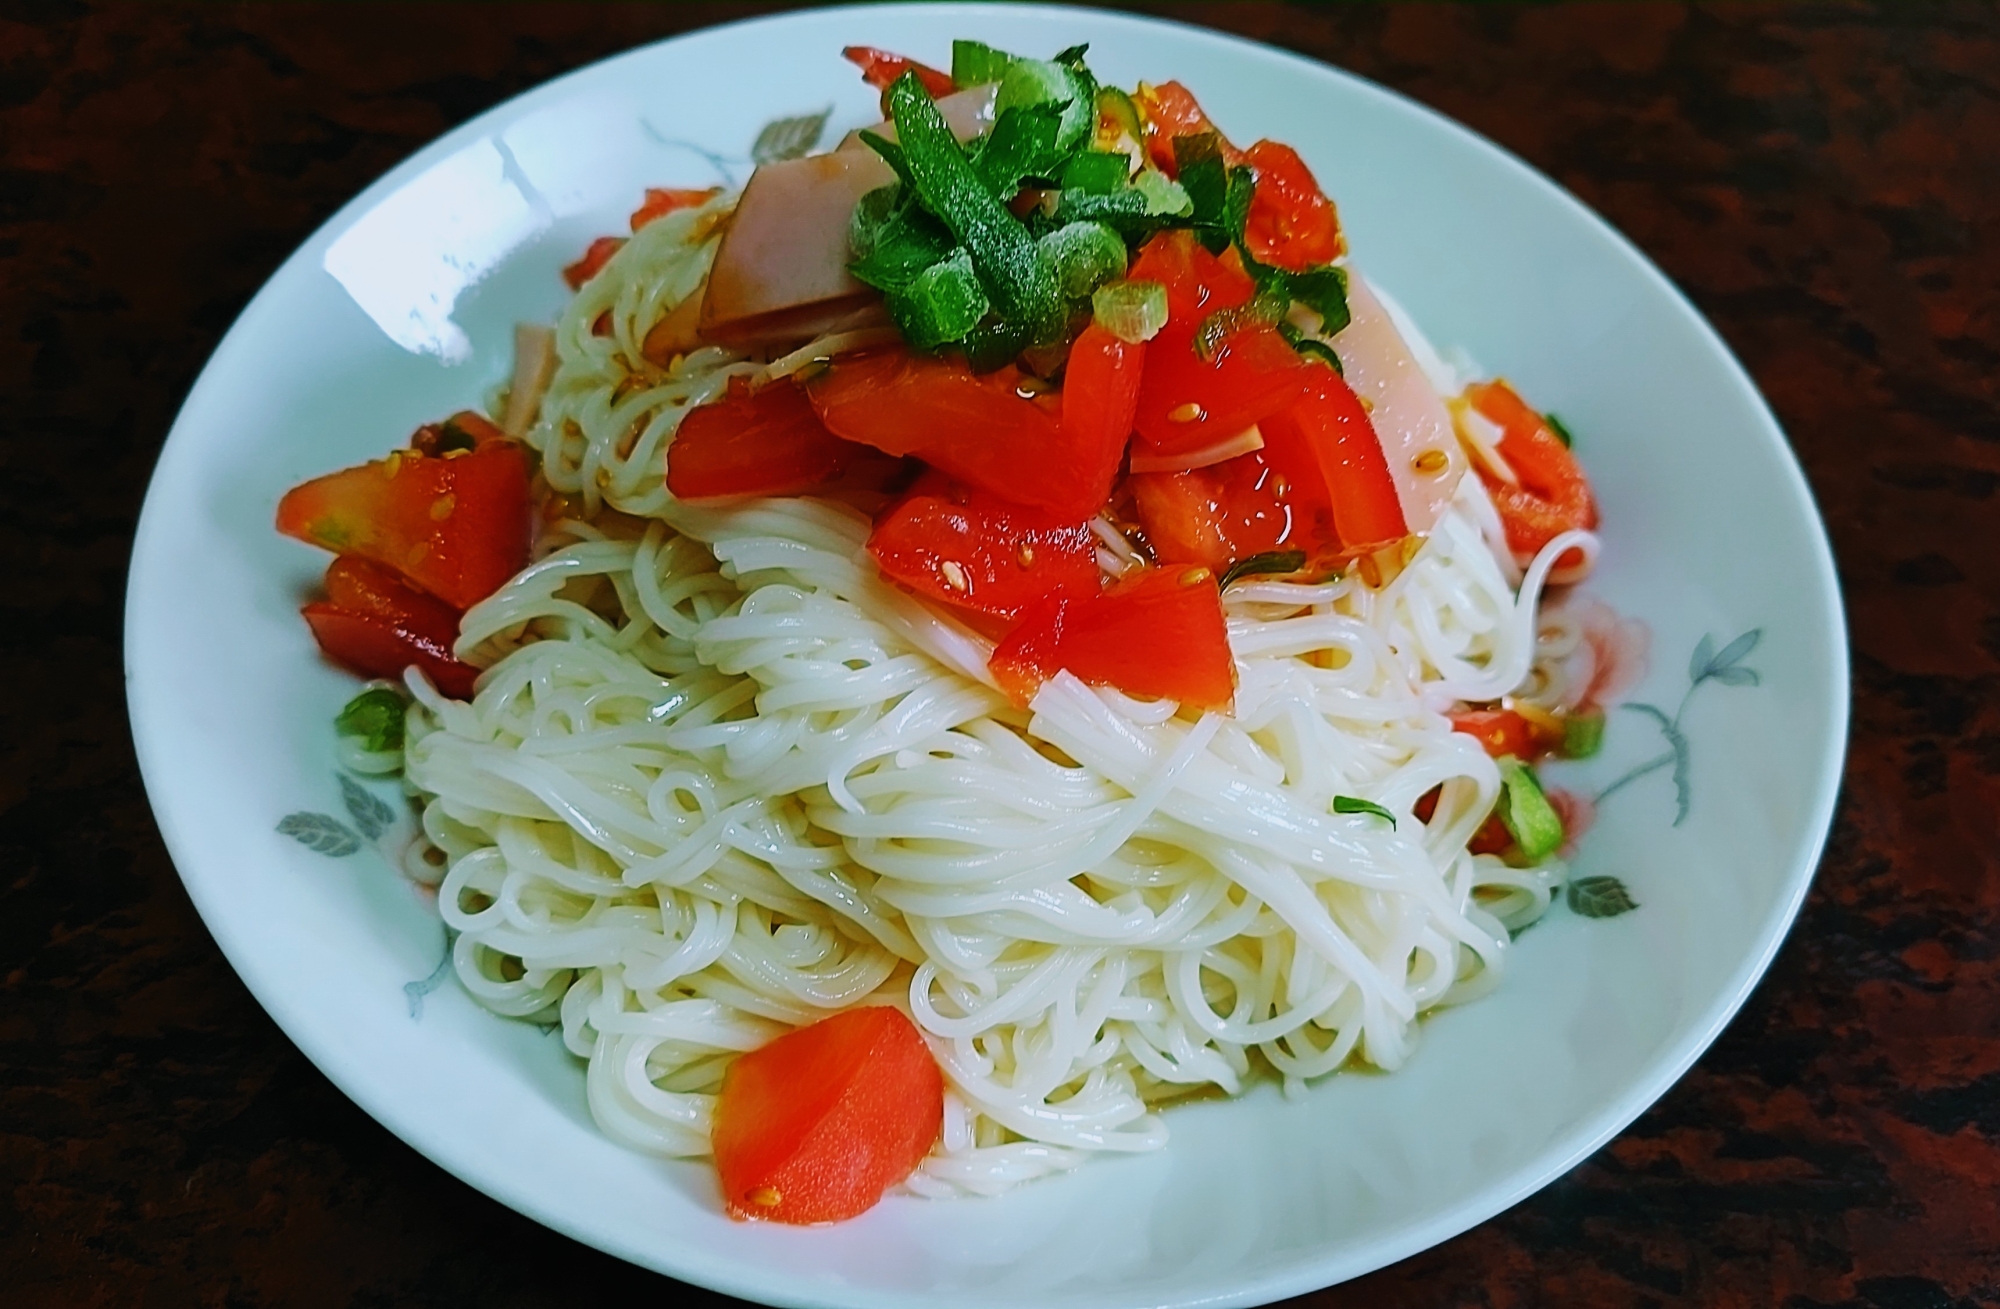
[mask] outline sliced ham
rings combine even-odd
[[[715,256],[699,322],[701,339],[745,346],[768,343],[774,316],[832,302],[855,302],[874,293],[850,275],[849,222],[856,203],[866,192],[896,181],[893,171],[873,152],[841,151],[759,166],[746,186]]]
[[[1341,360],[1346,383],[1369,405],[1370,418],[1380,440],[1408,527],[1414,533],[1428,533],[1447,509],[1467,463],[1454,432],[1449,412],[1381,302],[1358,274],[1351,276],[1348,298],[1352,321],[1330,342]]]
[[[961,141],[967,141],[981,134],[991,125],[998,86],[994,83],[971,88],[937,99],[935,103],[954,135]],[[866,129],[857,129],[847,134],[837,146],[836,150],[868,149],[861,137],[861,130],[871,131],[891,141],[898,140],[894,122],[885,120]]]
[[[861,195],[896,181],[894,171],[852,134],[832,153],[762,165],[751,175],[719,246],[694,330],[699,339],[747,348],[804,339],[853,312],[877,294],[847,274],[849,220]],[[936,102],[961,141],[982,133],[990,123],[995,87],[985,86],[953,94]],[[660,349],[687,348],[689,324],[685,315],[660,337]],[[875,129],[894,139],[893,125],[879,123]],[[656,354],[649,335],[647,355]]]

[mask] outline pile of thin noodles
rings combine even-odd
[[[1497,767],[1443,711],[1510,692],[1532,673],[1538,596],[1556,555],[1593,537],[1560,537],[1519,577],[1476,477],[1408,565],[1377,590],[1356,581],[1235,583],[1224,596],[1240,683],[1233,716],[1185,713],[1057,675],[1024,712],[995,691],[984,668],[989,644],[883,580],[864,551],[868,518],[833,499],[677,504],[662,485],[664,451],[682,414],[770,361],[706,348],[659,368],[640,355],[645,330],[703,277],[723,201],[646,225],[575,298],[557,328],[558,367],[530,438],[554,493],[535,563],[466,616],[459,654],[489,667],[471,704],[445,700],[415,673],[405,776],[424,804],[411,872],[436,882],[460,981],[493,1012],[560,1023],[563,1041],[588,1064],[588,1100],[603,1131],[634,1148],[677,1157],[707,1153],[712,1102],[731,1057],[847,1005],[892,1003],[924,1030],[948,1080],[944,1138],[908,1185],[923,1194],[992,1193],[1107,1151],[1150,1151],[1167,1140],[1160,1105],[1208,1087],[1235,1094],[1264,1069],[1291,1089],[1353,1061],[1392,1071],[1411,1055],[1420,1013],[1478,996],[1500,981],[1511,933],[1545,911],[1562,868],[1515,868],[1465,849],[1499,791]],[[1124,538],[1100,521],[1101,563],[1112,574],[1139,563]],[[1331,812],[1336,794],[1374,800],[1397,818]],[[1442,789],[1428,821],[1411,811],[1433,787]]]

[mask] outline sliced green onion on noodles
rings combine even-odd
[[[1162,283],[1148,280],[1122,280],[1105,284],[1092,293],[1092,308],[1095,321],[1120,340],[1135,344],[1150,340],[1165,326],[1168,315],[1167,291]]]

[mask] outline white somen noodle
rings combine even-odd
[[[921,1193],[995,1192],[1107,1151],[1150,1151],[1166,1140],[1161,1104],[1210,1087],[1235,1093],[1263,1067],[1294,1089],[1353,1060],[1393,1070],[1409,1059],[1422,1012],[1482,994],[1501,978],[1512,930],[1539,916],[1562,877],[1559,865],[1520,869],[1465,849],[1499,793],[1497,766],[1443,715],[1458,701],[1497,699],[1530,673],[1538,595],[1555,557],[1595,538],[1559,537],[1512,586],[1492,511],[1474,478],[1408,566],[1378,590],[1349,577],[1312,585],[1268,580],[1234,584],[1224,596],[1240,683],[1233,716],[1186,713],[1058,676],[1021,712],[994,689],[984,667],[990,644],[882,580],[864,549],[868,519],[833,499],[677,504],[661,482],[665,450],[682,413],[769,361],[708,348],[656,367],[639,353],[647,329],[703,277],[717,202],[645,226],[575,298],[556,330],[559,363],[530,436],[557,501],[532,566],[466,616],[459,654],[488,668],[471,703],[447,701],[414,673],[406,777],[426,803],[412,870],[436,879],[466,989],[498,1014],[559,1019],[566,1046],[588,1062],[588,1103],[607,1134],[665,1156],[706,1154],[712,1101],[731,1057],[846,1005],[891,1003],[916,1019],[948,1079],[945,1136],[909,1184]],[[1396,818],[1331,812],[1335,795],[1374,800]],[[1130,566],[1130,546],[1100,522],[1107,568]],[[1427,822],[1412,808],[1442,788]]]

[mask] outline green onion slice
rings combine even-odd
[[[1600,709],[1570,716],[1564,721],[1564,737],[1561,752],[1565,758],[1580,759],[1592,757],[1601,750],[1606,726],[1606,716]]]
[[[1096,322],[1119,340],[1136,344],[1150,340],[1165,326],[1168,316],[1167,290],[1161,282],[1144,280],[1122,280],[1107,283],[1092,293],[1092,311]]]
[[[1110,227],[1097,222],[1074,222],[1050,232],[1037,242],[1038,249],[1053,272],[1062,295],[1067,298],[1087,297],[1100,285],[1124,273],[1126,266],[1126,246],[1122,237]]]
[[[1528,862],[1539,863],[1560,848],[1565,836],[1562,820],[1548,800],[1532,768],[1511,756],[1499,760],[1503,788],[1497,809],[1503,824]]]

